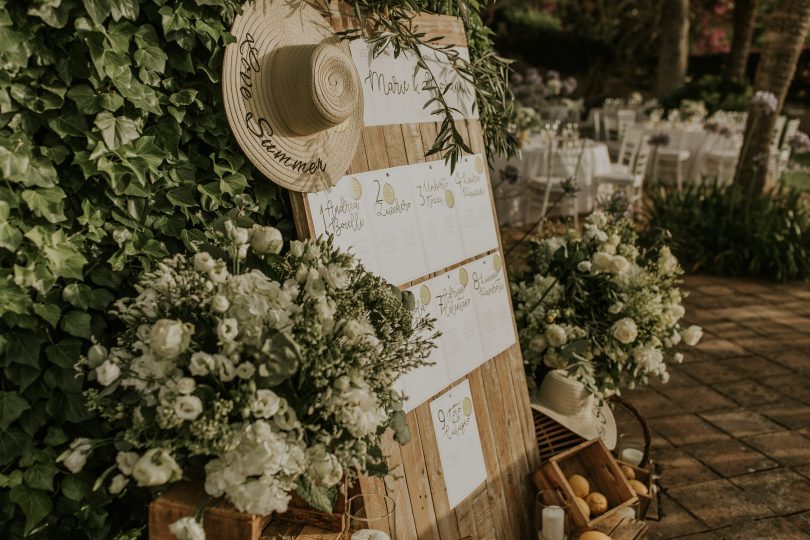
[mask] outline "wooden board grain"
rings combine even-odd
[[[471,386],[487,474],[486,483],[453,509],[449,507],[429,407],[429,399],[406,416],[413,438],[407,445],[399,446],[389,434],[385,438],[383,451],[389,456],[390,477],[384,483],[378,479],[361,479],[360,488],[364,493],[384,490],[397,501],[396,538],[426,540],[492,539],[509,540],[531,538],[533,496],[528,474],[539,466],[539,457],[520,350],[517,343],[466,376]],[[351,174],[442,159],[438,155],[424,156],[435,140],[438,123],[423,123],[369,127],[364,128],[358,149],[347,173]],[[443,36],[442,43],[466,46],[463,24],[459,18],[422,14],[414,20],[420,30],[432,36]],[[338,31],[355,26],[353,9],[347,4],[312,0]],[[291,193],[292,206],[299,237],[306,238],[315,234],[305,194]],[[455,123],[474,153],[486,153],[480,125],[476,119]],[[436,274],[431,274],[402,286],[414,285]]]

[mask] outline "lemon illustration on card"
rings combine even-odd
[[[395,192],[393,188],[389,183],[385,183],[382,190],[383,195],[383,199],[386,203],[390,205],[394,203],[396,197]]]
[[[452,191],[446,188],[445,193],[445,202],[448,208],[453,208],[455,204],[455,199],[454,195]]]
[[[500,255],[496,253],[493,257],[493,267],[496,271],[500,271],[502,267],[502,261]]]
[[[420,289],[420,300],[423,306],[429,305],[431,298],[431,293],[429,289],[426,285],[422,285]]]
[[[467,284],[468,284],[469,280],[468,274],[465,268],[460,268],[459,271],[459,281],[462,286],[466,288]]]
[[[480,155],[475,157],[475,169],[478,174],[479,174],[483,173],[484,167],[483,161]]]
[[[362,186],[357,178],[351,178],[351,184],[350,189],[351,197],[355,200],[359,200],[362,195]]]
[[[465,397],[462,404],[463,410],[464,415],[469,417],[471,415],[472,411],[472,402],[470,398],[469,397]]]

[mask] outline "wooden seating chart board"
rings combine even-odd
[[[537,537],[532,531],[533,490],[528,475],[539,467],[539,458],[520,348],[515,344],[493,357],[416,407],[406,415],[413,439],[406,445],[396,443],[390,430],[385,437],[383,450],[388,456],[392,474],[386,479],[362,478],[359,486],[362,492],[386,492],[397,501],[396,540],[520,539]],[[486,481],[453,508],[449,502],[429,403],[450,388],[456,388],[465,381],[469,383],[486,471]],[[364,127],[361,140],[348,174],[355,174],[430,161],[439,157],[425,158],[425,152],[434,144],[438,123],[420,123]],[[434,36],[443,36],[443,43],[466,47],[466,40],[462,21],[452,16],[419,16],[416,21],[420,30]],[[311,237],[316,234],[313,211],[306,194],[290,192],[299,237]],[[312,5],[330,19],[336,31],[354,27],[351,6],[330,2],[327,14],[325,3],[312,1]],[[456,124],[475,154],[486,155],[479,122],[475,120],[457,120]],[[407,288],[486,257],[501,253],[500,237],[497,233],[497,219],[493,219],[498,247],[471,259],[461,260],[446,268],[401,285]],[[486,181],[491,210],[494,216],[491,185]]]

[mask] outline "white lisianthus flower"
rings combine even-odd
[[[293,257],[300,258],[303,256],[304,250],[304,243],[297,240],[295,240],[290,242],[290,252]]]
[[[638,330],[635,321],[630,318],[622,318],[613,325],[612,333],[615,339],[624,344],[629,344],[635,341],[638,334]]]
[[[191,395],[184,395],[179,397],[175,400],[173,408],[178,417],[184,420],[191,421],[196,420],[202,412],[203,406],[199,397]]]
[[[105,360],[102,364],[98,366],[95,370],[97,382],[103,386],[108,386],[120,377],[121,370],[118,365],[109,360]]]
[[[85,465],[92,448],[92,441],[87,438],[77,438],[70,444],[69,448],[56,459],[56,463],[63,463],[66,468],[71,472],[75,474],[80,472]]]
[[[620,255],[615,255],[611,257],[608,268],[611,273],[618,274],[622,273],[630,267],[629,261],[624,257]]]
[[[544,364],[548,367],[552,369],[562,369],[567,367],[568,361],[565,356],[555,351],[550,351],[545,354],[543,358]]]
[[[252,228],[252,235],[250,245],[254,252],[258,254],[276,254],[280,253],[283,246],[283,238],[281,232],[277,229],[273,227],[254,224]]]
[[[193,325],[178,320],[162,319],[156,322],[152,327],[149,336],[149,345],[153,353],[157,356],[166,359],[174,359],[184,352],[187,348],[194,330]]]
[[[682,336],[679,332],[675,331],[670,338],[671,345],[674,346],[678,345],[682,340]]]
[[[546,238],[544,241],[548,247],[549,253],[555,253],[559,248],[564,246],[565,242],[563,238],[554,236],[554,237]]]
[[[611,314],[617,314],[621,312],[624,308],[626,306],[621,302],[617,302],[613,304],[608,308],[608,312]]]
[[[114,476],[112,480],[109,488],[109,492],[114,495],[119,494],[126,486],[129,482],[128,478],[122,474],[117,474],[119,475]]]
[[[670,375],[668,371],[664,371],[660,376],[661,382],[664,384],[668,383],[670,379]]]
[[[225,229],[226,235],[234,244],[239,245],[247,244],[250,240],[250,230],[248,229],[236,226],[233,222],[227,221],[225,224]]]
[[[645,371],[656,371],[663,365],[663,354],[659,349],[649,346],[637,347],[633,350],[633,357],[637,364]]]
[[[91,346],[89,350],[87,355],[88,363],[89,367],[95,368],[102,364],[108,357],[108,353],[107,349],[103,345],[96,344]]]
[[[236,368],[236,376],[242,379],[248,379],[252,377],[255,372],[255,366],[248,362],[241,362]]]
[[[346,269],[341,266],[336,264],[333,264],[326,267],[321,268],[320,273],[322,279],[334,289],[341,290],[349,286],[349,275]]]
[[[684,356],[682,353],[678,352],[673,355],[673,359],[676,363],[680,364],[683,362]]]
[[[556,324],[552,324],[547,326],[545,333],[546,338],[548,339],[548,343],[553,347],[559,347],[565,344],[567,340],[565,329]]]
[[[684,343],[689,346],[694,346],[698,344],[703,335],[703,331],[701,327],[693,325],[688,328],[682,332],[682,335]]]
[[[196,387],[196,382],[193,378],[189,377],[182,377],[176,381],[176,389],[178,393],[185,395],[191,394]]]
[[[678,304],[675,304],[670,307],[673,316],[678,320],[682,318],[685,314],[685,309],[682,305]]]
[[[232,361],[227,357],[221,354],[217,354],[213,356],[216,367],[217,375],[220,380],[224,382],[231,382],[236,376],[236,369]]]
[[[591,269],[593,273],[598,273],[607,270],[609,267],[612,257],[611,255],[607,253],[602,251],[598,251],[593,255],[592,260],[592,265]]]
[[[192,517],[183,517],[169,525],[169,531],[179,540],[205,540],[206,538],[204,530],[201,524]]]
[[[217,261],[212,269],[208,271],[208,276],[211,281],[215,283],[223,283],[228,280],[230,276],[229,272],[225,263],[221,261]]]
[[[275,415],[279,410],[281,403],[279,396],[272,391],[267,389],[260,389],[256,391],[256,396],[251,406],[251,411],[256,418],[269,418]]]
[[[533,352],[541,353],[547,349],[548,345],[548,341],[545,336],[541,335],[536,336],[531,339],[529,347]]]
[[[206,252],[202,252],[194,255],[193,262],[194,269],[199,272],[208,272],[215,268],[216,262],[210,254]]]
[[[668,246],[664,246],[659,250],[658,265],[663,274],[673,274],[678,270],[679,264],[677,258],[672,254],[670,249]]]
[[[140,457],[137,453],[133,452],[123,452],[119,451],[116,457],[116,463],[120,471],[125,475],[131,475],[133,467],[137,462]]]
[[[234,341],[238,334],[238,324],[236,318],[226,318],[218,323],[217,330],[217,336],[221,342],[230,342]]]
[[[159,486],[171,482],[179,480],[182,476],[182,470],[173,458],[166,450],[159,448],[155,448],[146,451],[138,460],[132,468],[132,476],[141,487]]]
[[[210,354],[203,352],[196,352],[192,354],[189,365],[189,370],[193,376],[203,376],[207,375],[215,369],[215,363],[213,358]]]
[[[336,485],[343,478],[343,469],[336,456],[328,451],[324,445],[320,444],[308,449],[307,456],[309,462],[309,466],[307,470],[307,477],[317,485],[325,487],[330,487]]]
[[[591,268],[592,264],[590,261],[582,261],[577,264],[577,269],[581,272],[589,272]]]
[[[228,299],[223,295],[215,295],[211,301],[211,308],[214,312],[219,313],[224,313],[230,307],[230,303]]]

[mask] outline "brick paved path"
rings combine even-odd
[[[652,456],[661,469],[663,520],[649,522],[653,538],[810,539],[810,289],[802,285],[786,285],[720,278],[688,277],[687,321],[704,327],[705,334],[700,346],[687,352],[684,364],[672,367],[670,383],[641,389],[626,396],[644,413],[654,433]]]

